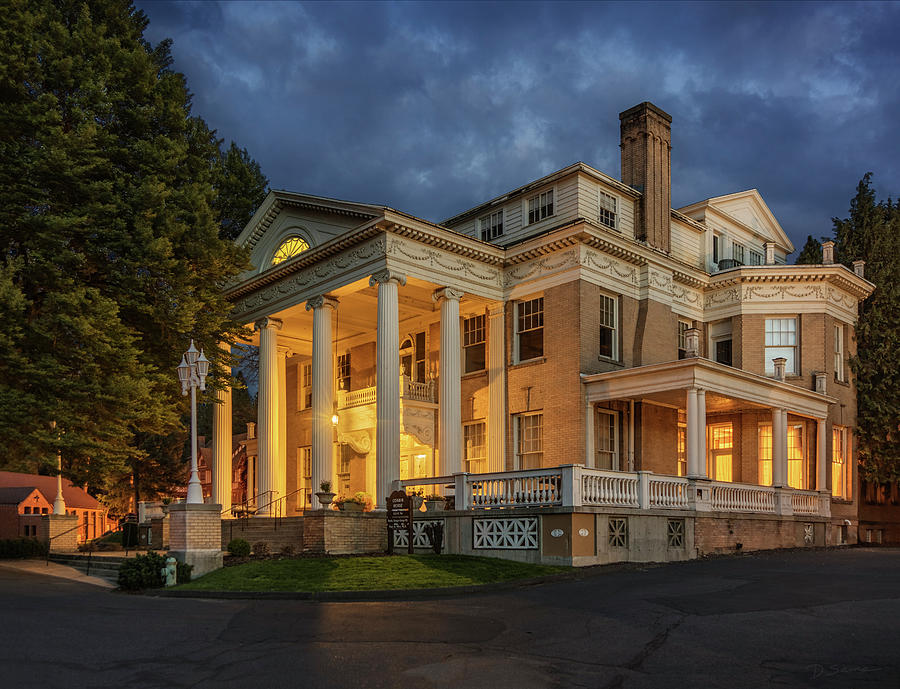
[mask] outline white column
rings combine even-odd
[[[440,373],[440,428],[439,445],[440,471],[438,475],[451,475],[463,471],[462,465],[461,436],[462,432],[461,413],[461,370],[460,351],[461,347],[459,317],[459,301],[464,292],[450,288],[442,288],[434,292],[433,299],[440,304],[441,315]]]
[[[280,320],[268,317],[256,322],[256,327],[259,331],[259,379],[258,402],[258,457],[255,495],[266,493],[257,499],[257,505],[262,508],[256,513],[260,516],[268,516],[271,508],[263,506],[275,497],[273,492],[277,490],[276,475],[278,450],[279,407],[277,333],[283,324]]]
[[[312,492],[318,492],[321,481],[335,482],[332,474],[333,458],[333,432],[332,416],[334,412],[334,368],[332,334],[332,315],[337,306],[338,300],[325,296],[319,296],[308,301],[306,308],[313,311],[312,380],[312,422],[311,447],[312,457],[311,476]],[[313,509],[317,505],[313,501]]]
[[[230,511],[232,504],[232,482],[233,478],[232,459],[232,395],[230,385],[216,391],[216,402],[213,406],[212,452],[213,458],[212,465],[212,502],[220,505],[223,513]],[[230,345],[226,343],[219,343],[226,357],[230,355]],[[230,375],[230,366],[227,371]]]
[[[376,484],[375,507],[380,510],[386,509],[386,499],[390,492],[391,482],[399,477],[400,430],[399,361],[399,322],[398,285],[407,283],[404,275],[388,270],[382,270],[370,277],[370,285],[378,284],[376,366]]]
[[[697,438],[696,428],[697,404],[697,392],[696,388],[690,388],[687,390],[686,403],[686,443],[687,465],[687,475],[693,478],[701,476],[699,468]]]
[[[709,476],[707,464],[706,402],[705,393],[704,389],[697,389],[697,407],[696,422],[697,458],[699,475],[705,478]]]
[[[275,470],[275,488],[278,492],[277,498],[281,498],[287,494],[287,438],[286,431],[287,427],[286,398],[286,359],[290,352],[287,347],[279,345],[277,349],[278,397],[278,451],[276,455],[277,462]],[[280,507],[282,515],[286,514],[287,505],[282,503]]]
[[[593,403],[588,401],[585,406],[585,451],[584,466],[591,468],[596,467],[595,443],[595,412]]]
[[[826,452],[826,419],[817,419],[817,490],[820,492],[828,492],[827,483],[828,464]]]
[[[488,472],[504,472],[506,465],[505,455],[506,439],[506,370],[505,359],[506,355],[504,306],[502,304],[489,311],[488,318],[488,386],[489,390],[488,445]]]
[[[777,408],[773,409],[772,438],[773,445],[772,449],[773,465],[773,486],[778,487],[783,487],[787,485],[787,438],[786,419],[787,415],[785,410]]]

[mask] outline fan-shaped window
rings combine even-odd
[[[309,249],[309,244],[302,238],[298,236],[291,236],[282,242],[274,254],[271,263],[275,265],[299,254]]]

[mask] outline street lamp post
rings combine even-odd
[[[182,388],[182,394],[187,395],[189,389],[191,396],[191,472],[188,487],[186,502],[190,504],[203,504],[202,486],[198,475],[196,390],[199,386],[201,391],[205,391],[205,381],[209,367],[209,363],[202,350],[198,352],[192,339],[190,345],[177,369]]]

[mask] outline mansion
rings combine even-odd
[[[425,486],[426,492],[455,491],[455,510],[522,505],[660,510],[705,510],[709,514],[765,514],[804,521],[799,530],[819,544],[856,541],[858,482],[854,448],[855,392],[847,360],[854,352],[857,306],[873,289],[860,262],[853,271],[835,263],[827,241],[823,265],[787,265],[792,243],[756,189],[710,198],[676,210],[671,207],[670,116],[648,102],[621,113],[621,181],[578,162],[436,224],[388,207],[272,190],[236,242],[249,250],[253,267],[227,289],[237,318],[255,326],[253,343],[259,347],[259,414],[254,438],[248,438],[248,495],[256,513],[299,515],[319,507],[314,494],[324,480],[344,496],[365,490],[380,507],[395,486]],[[232,506],[232,433],[228,390],[214,410],[212,500],[227,512]],[[673,519],[662,525],[672,545]],[[618,539],[610,517],[608,546]]]

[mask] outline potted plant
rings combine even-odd
[[[420,511],[421,508],[424,501],[424,491],[420,489],[410,494],[412,506],[413,511]]]
[[[424,499],[427,511],[431,512],[444,510],[445,500],[443,496],[436,494],[425,495]]]
[[[340,500],[340,509],[344,511],[352,511],[361,512],[365,511],[371,501],[371,497],[366,493],[361,491],[356,493],[351,497],[344,498]]]
[[[320,504],[324,509],[331,504],[336,494],[332,492],[332,486],[331,482],[326,480],[321,482],[319,487],[320,491],[315,493]]]

